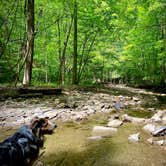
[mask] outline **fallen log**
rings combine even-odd
[[[45,95],[57,95],[62,93],[62,89],[58,88],[28,88],[22,87],[20,88],[0,88],[0,99],[3,100],[10,97],[13,98],[24,97],[22,98],[38,97]]]
[[[61,94],[62,90],[57,88],[19,88],[18,90],[20,94],[34,94],[32,93],[36,94],[34,93],[38,94],[36,93],[40,94],[47,95],[57,94]]]

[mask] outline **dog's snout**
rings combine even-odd
[[[51,130],[55,130],[53,129],[57,128],[57,125],[51,122],[49,122]]]
[[[53,126],[54,129],[58,127],[55,123]]]

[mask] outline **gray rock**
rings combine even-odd
[[[122,102],[118,102],[118,101],[113,104],[115,105],[113,105],[116,110],[122,110],[120,109],[124,108],[124,104]]]
[[[166,135],[166,126],[161,126],[156,129],[154,129],[156,130],[152,132],[153,136],[162,136]]]

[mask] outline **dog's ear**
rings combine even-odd
[[[36,116],[32,118],[30,122],[31,126],[39,120],[39,118],[40,117]]]
[[[34,119],[31,121],[31,125],[30,126],[32,130],[34,130],[38,127],[39,121],[39,119]]]
[[[47,125],[48,123],[48,118],[40,118],[39,121],[39,127],[43,127]]]
[[[32,129],[39,128],[40,128],[46,125],[48,121],[49,117],[44,118],[34,117],[31,121],[31,125],[30,125]]]

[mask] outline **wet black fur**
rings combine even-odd
[[[27,126],[23,126],[13,135],[1,143],[0,144],[0,166],[29,166],[31,162],[29,161],[34,161],[38,156],[40,147],[44,146],[43,145],[43,140],[34,135],[31,129]]]

